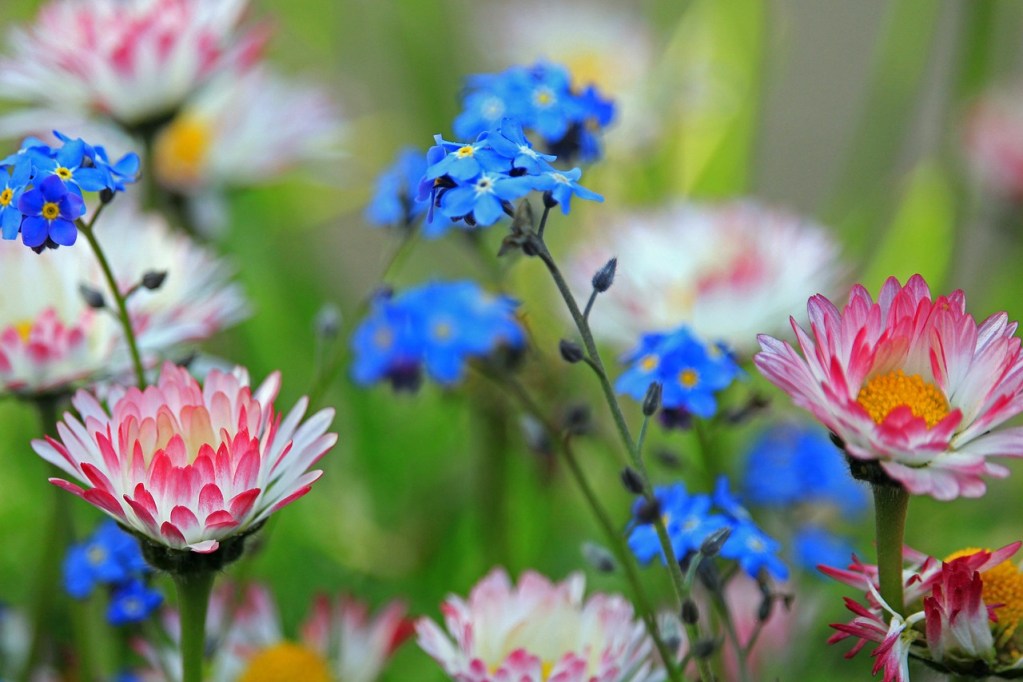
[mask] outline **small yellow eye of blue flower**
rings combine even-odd
[[[373,336],[373,343],[379,348],[389,348],[393,341],[393,335],[388,329],[379,329]]]
[[[10,188],[6,188],[2,191],[0,191],[0,206],[9,206],[13,198],[13,192]]]
[[[537,89],[534,93],[533,98],[534,104],[539,107],[549,107],[557,100],[554,92],[549,88],[543,87]]]
[[[105,549],[99,545],[92,545],[87,552],[87,558],[90,565],[97,566],[103,563],[107,560],[107,554]]]
[[[645,355],[640,361],[640,368],[645,372],[649,373],[656,369],[659,363],[659,358],[655,355]]]
[[[55,169],[54,173],[63,180],[66,181],[71,179],[74,173],[69,169],[65,167],[60,166]]]
[[[474,147],[470,145],[464,145],[455,152],[458,158],[464,158],[473,156],[475,151]]]
[[[692,388],[698,384],[699,380],[699,373],[694,369],[689,368],[682,370],[679,374],[679,381],[684,388]]]
[[[551,173],[551,177],[557,182],[563,184],[568,185],[572,184],[568,177],[560,173]]]
[[[51,221],[56,219],[60,214],[60,210],[58,204],[54,202],[45,202],[40,213],[46,220]]]
[[[433,330],[434,335],[437,339],[444,340],[450,338],[453,331],[451,325],[446,322],[439,322],[434,325]]]

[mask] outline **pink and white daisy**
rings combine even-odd
[[[243,72],[257,57],[265,40],[264,31],[240,28],[248,0],[53,0],[42,7],[34,25],[13,30],[9,37],[11,55],[0,60],[0,90],[6,98],[22,101],[41,109],[108,117],[125,126],[146,123],[170,114],[217,72]]]
[[[663,679],[663,673],[653,668],[651,660],[652,644],[640,622],[635,619],[632,606],[620,596],[597,594],[583,600],[584,576],[575,573],[562,583],[554,583],[534,572],[525,572],[514,586],[503,569],[495,569],[471,590],[468,601],[451,595],[441,607],[447,632],[430,619],[422,618],[416,624],[419,646],[440,663],[448,675],[460,682],[544,682],[548,680],[559,682],[644,682]]]
[[[1016,201],[1023,199],[1023,88],[989,91],[971,107],[964,124],[963,142],[965,155],[971,169],[983,187],[992,193]]]
[[[318,597],[307,619],[300,627],[301,635],[297,641],[288,640],[283,634],[280,617],[270,591],[261,585],[251,584],[237,602],[231,584],[214,592],[205,630],[211,635],[209,682],[250,682],[291,679],[307,682],[373,682],[378,679],[394,651],[412,634],[412,627],[401,602],[391,602],[371,617],[365,604],[351,597]],[[176,611],[168,611],[163,615],[164,628],[172,645],[164,646],[143,640],[135,641],[136,648],[149,664],[151,669],[142,674],[143,679],[164,682],[181,678],[176,644],[180,627]]]
[[[821,566],[820,570],[831,577],[865,592],[863,603],[846,598],[846,606],[855,616],[851,622],[831,625],[838,631],[827,641],[835,643],[851,637],[857,641],[845,657],[851,658],[869,642],[876,643],[874,673],[884,669],[884,679],[899,682],[908,680],[908,660],[910,656],[924,660],[949,672],[995,674],[1020,667],[1023,661],[1018,652],[1018,641],[1012,638],[1023,614],[1023,573],[1008,561],[1023,543],[1016,542],[995,551],[963,550],[943,561],[906,548],[904,556],[904,605],[890,605],[880,597],[876,566],[863,564],[855,558],[847,570]],[[1005,620],[997,613],[1004,609]]]
[[[966,311],[963,291],[933,299],[925,281],[917,274],[903,286],[893,277],[885,283],[876,303],[862,286],[854,286],[848,303],[842,311],[822,295],[811,297],[807,306],[811,325],[809,333],[792,320],[802,356],[789,344],[766,335],[759,336],[762,350],[754,359],[761,372],[838,436],[850,458],[878,463],[885,474],[913,494],[928,494],[940,500],[982,496],[986,489],[982,476],[1005,477],[1009,470],[988,460],[989,456],[1023,456],[1023,428],[997,428],[1023,410],[1023,360],[1014,322],[1009,322],[1005,313],[994,314],[979,325]]]
[[[303,162],[337,158],[343,131],[336,105],[322,88],[278,76],[265,67],[256,67],[241,75],[229,75],[215,81],[192,100],[158,134],[153,151],[157,180],[166,187],[190,196],[201,189],[254,185],[271,180]]]
[[[753,351],[757,332],[780,330],[788,315],[797,314],[808,296],[834,288],[844,271],[838,262],[839,246],[823,227],[790,214],[770,209],[752,201],[738,201],[715,205],[679,202],[653,211],[619,215],[606,220],[606,231],[584,241],[582,248],[568,261],[567,276],[576,291],[588,294],[593,273],[615,255],[619,260],[614,285],[600,296],[590,320],[595,334],[619,345],[632,345],[640,333],[673,328],[684,322],[703,338],[723,341],[739,352]]]
[[[0,264],[7,286],[0,296],[0,392],[27,395],[70,390],[79,384],[114,375],[127,369],[129,362],[121,328],[108,312],[88,308],[78,290],[82,282],[103,293],[109,305],[113,302],[94,254],[86,247],[51,251],[38,255],[13,242],[0,242]],[[185,343],[200,341],[243,318],[249,309],[239,287],[229,281],[231,269],[187,238],[173,232],[159,216],[141,214],[127,201],[110,204],[100,219],[96,229],[123,292],[136,285],[145,271],[166,271],[168,276],[159,290],[140,289],[130,296],[128,306],[142,351],[149,361]]]
[[[280,374],[273,374],[252,392],[246,370],[238,367],[231,374],[212,370],[201,386],[184,368],[166,363],[155,385],[146,389],[113,387],[108,398],[109,410],[92,394],[80,389],[71,400],[79,416],[68,413],[57,426],[59,437],[33,441],[33,448],[43,458],[72,476],[83,485],[54,477],[50,481],[89,502],[153,543],[176,549],[204,553],[216,552],[222,540],[253,530],[272,513],[307,493],[322,471],[308,471],[337,440],[336,434],[327,433],[334,411],[326,408],[301,422],[309,401],[305,397],[282,419],[272,405],[280,387]]]

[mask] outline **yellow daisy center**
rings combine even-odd
[[[46,220],[51,221],[55,220],[60,214],[60,210],[58,204],[54,202],[46,202],[43,206],[41,212],[42,215]]]
[[[9,206],[13,198],[13,191],[9,188],[4,188],[0,193],[0,206]]]
[[[186,115],[173,121],[160,133],[155,142],[154,155],[156,171],[160,179],[171,184],[188,184],[196,182],[201,177],[202,169],[210,148],[212,135],[209,123],[199,117]]]
[[[293,682],[301,680],[303,682],[332,682],[332,677],[326,660],[315,652],[304,646],[289,642],[282,642],[262,650],[251,659],[248,666],[239,678],[237,682]]]
[[[692,388],[698,384],[699,380],[699,373],[694,369],[689,368],[682,370],[679,374],[679,381],[684,388]]]
[[[554,663],[549,661],[543,661],[541,667],[541,680],[545,681],[548,680],[551,674],[554,667]]]
[[[981,573],[982,585],[982,598],[987,605],[1003,604],[995,610],[998,620],[995,626],[1003,633],[1002,637],[1011,637],[1023,619],[1023,573],[1011,560],[1007,560]],[[946,562],[978,552],[978,548],[967,548],[954,553],[945,559]]]
[[[12,326],[24,342],[28,342],[30,337],[33,326],[33,322],[30,320],[25,320],[27,321],[15,322]]]
[[[863,386],[857,397],[857,401],[867,412],[876,423],[881,424],[893,410],[901,406],[909,407],[913,415],[924,419],[928,428],[933,427],[949,413],[949,405],[943,393],[934,385],[926,381],[919,375],[907,375],[900,369],[873,377]]]

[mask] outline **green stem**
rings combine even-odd
[[[740,682],[751,682],[750,672],[748,662],[748,652],[741,643],[733,622],[731,616],[728,606],[720,593],[713,594],[713,603],[721,619],[727,637],[732,644],[734,653],[738,666]]]
[[[903,543],[909,496],[908,492],[900,486],[885,484],[874,484],[873,489],[875,508],[877,559],[879,578],[880,594],[892,609],[901,614],[904,610],[902,569],[903,565]]]
[[[129,349],[139,389],[145,389],[146,385],[145,373],[138,347],[137,340],[127,308],[126,300],[119,287],[110,265],[94,233],[93,227],[102,210],[102,203],[88,223],[78,220],[77,225],[80,232],[84,234],[97,259],[103,272],[104,277],[117,306],[118,316],[121,322]]]
[[[173,576],[177,592],[181,631],[180,645],[183,675],[182,682],[203,682],[203,665],[205,645],[205,630],[207,611],[215,575],[211,570],[202,572],[177,574]]]
[[[537,234],[533,244],[537,256],[543,261],[570,313],[586,349],[590,366],[597,377],[620,438],[628,453],[632,465],[639,475],[642,483],[642,494],[648,503],[655,504],[655,498],[644,461],[628,427],[625,417],[603,364],[589,325],[561,272],[541,236]],[[678,559],[674,551],[663,520],[658,516],[653,524],[667,563],[679,609],[688,593]],[[713,677],[707,660],[701,657],[696,660],[701,680],[709,682]],[[699,640],[699,633],[695,624],[685,624],[691,646]],[[550,209],[546,207],[540,225],[545,225]]]
[[[495,377],[485,374],[489,378],[508,389],[526,411],[541,424],[551,441],[557,443],[570,472],[602,530],[611,549],[624,571],[632,592],[635,605],[658,651],[673,682],[682,682],[682,674],[674,655],[663,641],[656,620],[656,616],[648,596],[642,586],[636,561],[587,478],[575,454],[568,437],[561,434],[558,429],[546,416],[544,412],[521,384],[509,376]]]
[[[488,541],[485,545],[489,565],[507,565],[510,558],[508,531],[507,482],[510,460],[510,442],[507,417],[499,404],[485,396],[477,396],[472,402],[472,409],[480,426],[481,434],[478,495],[482,518]]]

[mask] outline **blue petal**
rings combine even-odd
[[[52,240],[58,244],[66,246],[70,246],[74,244],[77,238],[78,231],[74,224],[69,221],[62,218],[57,218],[51,224],[49,228],[49,235]]]
[[[23,221],[21,227],[22,240],[25,245],[32,248],[40,246],[44,244],[48,236],[49,224],[46,220],[38,216],[27,216]]]

